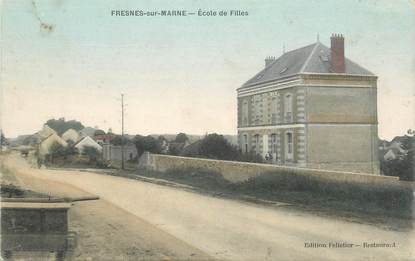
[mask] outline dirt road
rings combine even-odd
[[[83,172],[40,170],[21,170],[29,175],[49,181],[62,182],[100,196],[101,198],[185,242],[220,260],[382,260],[414,260],[415,254],[415,236],[413,231],[408,232],[388,231],[369,225],[360,224],[332,218],[320,217],[309,214],[282,208],[276,209],[224,199],[214,198],[172,188],[129,179]],[[365,243],[389,244],[395,247],[364,247]],[[329,243],[340,243],[356,244],[352,247],[330,247]],[[103,213],[104,219],[107,214],[114,218],[112,213]]]
[[[214,259],[200,250],[165,232],[148,222],[110,203],[103,199],[92,201],[75,202],[69,212],[70,230],[77,233],[77,248],[67,256],[67,260],[95,260],[99,261],[120,260],[211,260]],[[12,164],[18,168],[15,177],[22,187],[59,197],[80,197],[91,196],[91,194],[74,186],[44,178],[43,171],[28,169],[26,163],[15,157]],[[14,256],[19,260],[54,260],[53,255],[45,253],[41,254],[35,253],[18,253]]]

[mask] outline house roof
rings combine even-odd
[[[67,140],[71,140],[75,135],[75,142],[79,140],[80,135],[79,134],[76,130],[72,129],[68,129],[68,130],[64,132],[61,136],[63,139],[67,141]]]
[[[314,74],[324,74],[333,73],[330,64],[331,57],[330,59],[331,52],[329,48],[317,41],[316,43],[297,49],[285,53],[278,58],[241,86],[242,88],[254,85],[260,83],[283,78],[299,74],[305,74],[309,73]],[[354,62],[346,58],[345,59],[345,74],[354,75],[374,76],[373,73]]]
[[[40,144],[41,144],[45,142],[50,139],[54,138],[55,140],[56,141],[65,146],[67,145],[67,142],[58,135],[55,133],[53,133],[41,140]]]
[[[44,139],[48,137],[52,134],[55,134],[56,132],[55,130],[51,128],[47,125],[45,125],[47,124],[43,125],[42,129],[36,133],[34,135],[38,137],[40,140]]]
[[[89,136],[85,136],[85,137],[81,139],[72,146],[76,147],[83,143],[89,141],[90,143],[88,144],[95,144],[93,145],[98,146],[102,148],[102,146],[100,145],[94,140],[90,137]]]

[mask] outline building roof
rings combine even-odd
[[[40,140],[42,140],[52,135],[52,134],[56,134],[56,131],[45,124],[46,125],[43,125],[42,129],[35,134],[34,135]]]
[[[64,146],[67,146],[67,142],[58,135],[56,134],[58,133],[53,133],[46,137],[47,138],[42,139],[40,143],[46,143],[48,140],[55,139],[53,140],[59,143]]]
[[[97,148],[102,149],[102,146],[99,144],[94,140],[91,137],[87,136],[78,141],[78,142],[74,144],[74,147],[79,148],[79,147],[88,146],[93,146]],[[85,144],[87,145],[84,145]]]
[[[64,132],[61,136],[65,141],[72,140],[73,142],[77,142],[78,141],[80,136],[79,134],[76,130],[72,129],[68,129],[68,130]]]
[[[330,48],[317,41],[316,43],[297,49],[285,53],[267,66],[244,84],[243,83],[242,88],[260,83],[283,78],[299,74],[325,74],[332,73],[330,62]],[[345,57],[345,74],[354,75],[374,76],[373,73],[350,60]]]

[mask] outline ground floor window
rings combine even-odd
[[[244,152],[247,153],[248,151],[248,137],[246,133],[245,135],[243,135]]]
[[[292,160],[293,158],[293,133],[291,131],[287,131],[285,134],[285,152],[286,160]]]
[[[260,153],[260,136],[261,135],[258,134],[254,135],[254,139],[255,153],[258,154]]]
[[[275,134],[271,134],[271,153],[276,153],[277,151],[277,135]]]

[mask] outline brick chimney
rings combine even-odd
[[[269,56],[265,58],[265,67],[269,66],[270,64],[276,60],[277,59],[273,56]]]
[[[339,34],[332,34],[331,39],[331,68],[334,73],[345,73],[345,64],[344,45],[344,39],[343,35]]]

